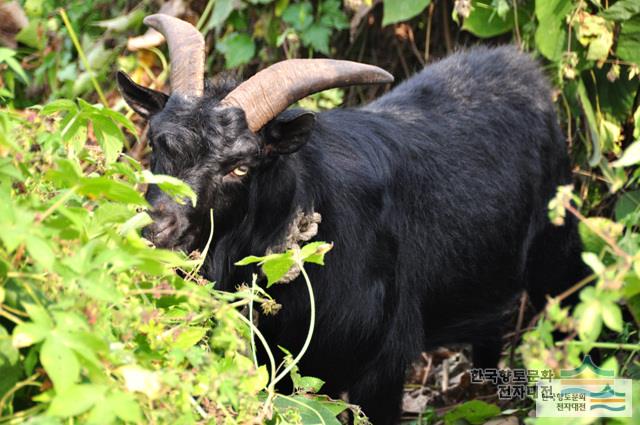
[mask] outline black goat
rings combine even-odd
[[[123,96],[135,110],[150,119],[149,136],[152,147],[152,171],[180,177],[198,193],[198,207],[176,204],[154,186],[147,193],[156,222],[144,232],[156,245],[189,251],[202,248],[209,233],[209,209],[213,207],[215,224],[214,242],[206,260],[205,275],[227,291],[251,279],[249,270],[232,266],[248,254],[260,255],[283,242],[297,216],[318,212],[322,219],[316,238],[335,243],[324,268],[308,268],[317,300],[316,333],[300,367],[303,373],[327,380],[325,391],[334,396],[346,390],[351,402],[361,405],[374,425],[391,424],[398,420],[406,368],[423,350],[450,343],[472,343],[476,366],[495,367],[499,356],[505,313],[524,288],[540,308],[546,294],[554,294],[579,280],[586,272],[580,257],[581,246],[573,219],[558,228],[548,223],[547,206],[558,185],[570,183],[568,156],[545,79],[533,59],[511,47],[470,49],[435,63],[366,107],[317,113],[285,109],[289,102],[255,125],[256,96],[247,103],[227,101],[237,90],[234,83],[220,78],[202,89],[193,73],[186,81],[171,71],[174,94],[170,97],[137,85],[120,73],[118,79]],[[283,307],[277,315],[260,317],[260,327],[272,346],[281,345],[295,352],[302,346],[308,326],[309,306],[304,284],[274,285],[269,291]],[[167,35],[175,69],[177,54],[189,54],[172,44],[170,30],[183,27],[175,19],[155,17],[152,23]],[[271,91],[260,96],[280,96],[288,83],[270,81]],[[383,72],[357,83],[388,81]],[[333,87],[354,83],[352,79],[332,83]]]

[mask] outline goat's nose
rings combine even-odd
[[[176,214],[167,213],[160,215],[156,214],[152,214],[154,221],[153,223],[145,227],[142,232],[143,237],[149,240],[159,247],[171,247],[171,242],[178,238],[177,232],[178,222]]]

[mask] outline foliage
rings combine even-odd
[[[140,123],[132,122],[113,86],[114,69],[125,69],[137,80],[159,88],[166,82],[168,68],[162,48],[130,53],[123,49],[129,36],[143,33],[142,17],[157,10],[149,2],[130,8],[130,2],[97,0],[81,2],[27,0],[22,4],[30,23],[16,35],[17,48],[0,48],[0,219],[0,422],[31,419],[37,423],[59,423],[75,417],[82,422],[174,422],[257,423],[273,414],[272,423],[336,423],[337,414],[352,407],[316,394],[323,384],[315,378],[301,376],[296,364],[303,352],[288,354],[286,365],[254,365],[252,351],[260,337],[239,309],[257,302],[265,312],[278,310],[278,304],[256,285],[240,287],[236,294],[221,293],[197,275],[202,255],[190,257],[149,247],[138,231],[150,221],[141,187],[153,182],[181,202],[198,202],[188,186],[168,176],[154,176],[141,167]],[[560,188],[549,206],[551,221],[560,225],[570,214],[579,217],[585,261],[593,271],[592,277],[555,299],[527,326],[516,351],[518,363],[532,369],[557,369],[577,366],[583,353],[599,349],[605,366],[636,380],[640,375],[638,325],[640,318],[640,192],[638,188],[640,153],[640,3],[636,0],[438,0],[383,1],[361,0],[211,0],[191,3],[191,16],[209,40],[208,70],[243,67],[248,73],[283,58],[330,56],[390,65],[398,78],[450,49],[450,43],[512,42],[539,58],[553,83],[560,118],[575,164],[576,186]],[[300,251],[246,259],[243,263],[258,262],[270,284],[293,265],[321,261],[327,244],[308,245]],[[491,404],[470,401],[440,416],[430,410],[429,421],[480,423],[502,411]],[[300,102],[305,108],[324,109],[368,99],[373,94],[336,89],[314,95]],[[275,394],[274,384],[288,374],[298,391],[292,395]],[[543,419],[529,418],[527,422],[543,424]],[[448,4],[452,10],[433,14]],[[575,308],[566,301],[576,295]]]

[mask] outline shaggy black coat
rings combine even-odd
[[[316,239],[335,243],[323,267],[310,265],[308,269],[316,296],[317,320],[313,341],[300,366],[302,373],[326,380],[325,391],[334,396],[347,390],[350,401],[361,406],[374,425],[392,424],[398,420],[406,368],[422,351],[445,344],[472,343],[476,366],[496,367],[506,315],[523,289],[528,289],[536,306],[543,306],[545,294],[559,293],[587,273],[580,259],[581,246],[573,219],[558,227],[550,225],[546,208],[557,187],[571,182],[566,144],[558,126],[548,84],[534,60],[510,47],[476,48],[458,53],[429,66],[382,97],[363,107],[331,110],[314,115],[296,110],[283,113],[257,135],[248,135],[242,110],[218,108],[218,102],[234,85],[221,80],[208,88],[205,97],[195,103],[180,99],[151,100],[143,109],[132,88],[122,87],[128,102],[151,118],[154,170],[185,178],[198,192],[201,211],[180,211],[171,246],[183,249],[201,248],[209,233],[207,209],[213,206],[216,214],[214,241],[203,272],[222,289],[232,291],[239,282],[250,282],[253,270],[232,265],[249,254],[261,255],[282,241],[297,210],[319,212],[323,218]],[[309,303],[304,283],[297,281],[268,290],[284,308],[275,316],[261,316],[259,326],[273,347],[282,346],[294,353],[301,349],[309,324]],[[231,183],[228,164],[238,164],[237,157],[251,170],[248,177]],[[166,198],[152,187],[147,196],[155,207]]]

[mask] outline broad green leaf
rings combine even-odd
[[[30,319],[33,322],[38,326],[49,329],[53,328],[54,324],[49,314],[45,308],[41,306],[36,304],[28,303],[23,302],[22,304]]]
[[[75,353],[68,347],[64,343],[57,333],[52,333],[46,339],[42,347],[40,355],[40,359],[43,366],[54,385],[54,389],[59,394],[71,388],[78,380],[80,376],[80,366]]]
[[[297,31],[303,31],[310,27],[313,21],[313,10],[311,4],[308,2],[298,3],[290,4],[282,14],[282,20],[293,27]]]
[[[209,329],[202,327],[192,327],[180,328],[178,335],[174,339],[172,347],[180,349],[185,350],[197,344],[205,336]]]
[[[105,177],[94,177],[92,178],[83,178],[79,186],[78,193],[95,198],[103,197],[113,201],[137,205],[144,206],[148,205],[146,201],[142,195],[130,186],[122,182]]]
[[[290,254],[285,254],[274,258],[272,258],[266,261],[262,264],[262,270],[267,277],[267,287],[269,287],[281,279],[291,268],[296,263]]]
[[[310,46],[314,49],[326,55],[329,55],[329,41],[331,34],[331,29],[320,23],[313,23],[309,28],[302,32],[301,37],[302,40],[305,45]]]
[[[31,235],[27,235],[25,239],[26,248],[32,259],[48,270],[52,267],[55,260],[55,254],[51,247],[49,242],[37,236]]]
[[[121,130],[111,119],[100,114],[93,114],[91,117],[95,134],[105,156],[106,163],[109,164],[115,161],[122,150],[125,140]]]
[[[12,338],[12,345],[17,348],[21,348],[30,346],[44,339],[50,333],[50,329],[44,326],[33,323],[25,322],[19,324],[13,329]]]
[[[393,0],[383,0],[383,20],[382,25],[385,26],[395,23],[408,20],[416,16],[420,13],[430,4],[431,0],[405,0],[401,1]]]
[[[249,62],[253,57],[255,53],[255,45],[253,39],[248,34],[244,34],[233,32],[225,37],[216,44],[216,49],[225,55],[225,67],[230,69]]]
[[[640,13],[640,1],[636,0],[617,0],[615,3],[603,11],[598,14],[607,19],[617,21],[624,21],[629,19],[636,14]]]
[[[580,315],[578,327],[578,333],[582,341],[596,341],[601,332],[602,326],[602,315],[600,302],[596,299],[595,299],[585,304]]]
[[[637,190],[625,193],[617,200],[615,208],[615,217],[618,222],[628,215],[636,211],[640,211],[640,190]]]
[[[213,11],[207,25],[207,29],[220,28],[227,19],[233,10],[234,8],[234,0],[216,0],[214,4]]]
[[[69,386],[65,391],[56,393],[47,412],[49,415],[61,417],[69,417],[76,416],[88,410],[97,403],[103,401],[106,390],[106,386],[89,384],[83,384]]]
[[[493,2],[490,0],[473,0],[471,12],[468,17],[464,19],[462,29],[466,30],[479,37],[485,38],[492,37],[509,32],[513,28],[514,22],[513,11],[507,12],[505,16],[501,17],[497,10],[492,6]]]
[[[619,306],[612,302],[603,302],[602,305],[602,318],[606,326],[610,329],[618,332],[622,332],[623,328],[623,323],[622,312]]]
[[[483,424],[492,418],[500,414],[501,410],[498,406],[478,400],[473,400],[461,404],[451,411],[445,414],[444,419],[446,425],[451,425],[458,422],[460,420],[464,420],[473,425]]]
[[[640,13],[628,21],[620,23],[621,29],[618,36],[616,51],[617,56],[621,59],[626,61],[633,62],[638,65],[640,65]]]
[[[313,399],[301,396],[287,396],[277,395],[274,400],[274,404],[278,411],[284,412],[288,410],[293,410],[298,412],[302,423],[306,425],[340,425],[340,421],[337,419],[335,414],[322,403]]]
[[[535,13],[538,20],[538,26],[536,30],[535,37],[536,46],[544,56],[553,61],[559,61],[566,47],[566,27],[565,16],[569,13],[573,6],[571,0],[535,0]]]

